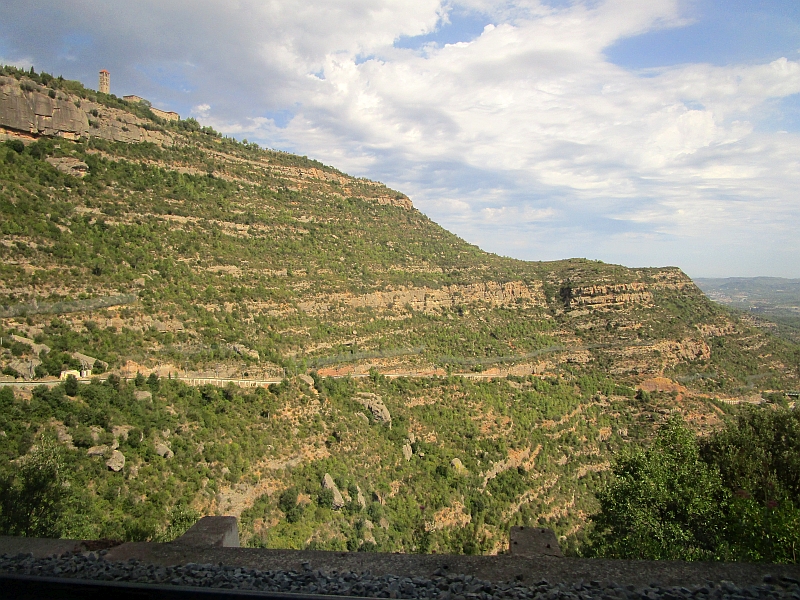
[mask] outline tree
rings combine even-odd
[[[4,144],[18,154],[20,154],[24,151],[25,147],[24,143],[18,139],[11,140],[7,140]]]
[[[55,440],[48,436],[42,436],[28,454],[20,459],[15,473],[0,476],[0,534],[30,537],[59,537],[62,526],[60,522],[65,501],[68,495],[67,489],[64,485],[65,481],[62,451]]]
[[[760,410],[745,409],[709,438],[699,442],[679,418],[673,418],[660,429],[653,445],[645,451],[637,451],[618,460],[612,471],[612,479],[598,495],[602,510],[593,517],[595,528],[588,534],[587,555],[623,558],[764,561],[776,563],[796,563],[800,557],[800,508],[796,505],[800,486],[800,415],[786,409]]]
[[[157,374],[153,372],[148,376],[147,380],[147,384],[150,388],[153,393],[157,392],[159,389],[159,378]]]
[[[797,503],[800,496],[800,413],[786,409],[760,409],[749,407],[743,409],[720,431],[700,443],[700,452],[705,461],[718,467],[724,484],[732,493],[733,499],[730,510],[726,552],[730,558],[738,560],[780,562],[797,562],[800,551],[800,508]]]
[[[763,502],[800,497],[800,413],[787,409],[769,410],[744,407],[723,429],[700,444],[701,455],[707,463],[718,465],[725,485],[734,491],[741,490]]]
[[[169,542],[173,541],[182,535],[197,522],[200,517],[199,513],[193,509],[183,504],[178,504],[171,509],[169,515],[169,522],[164,531],[155,536],[155,541],[164,542]]]
[[[78,392],[78,382],[75,376],[70,374],[68,375],[64,384],[64,391],[67,395],[71,397],[75,397]]]
[[[701,460],[696,437],[686,427],[680,417],[670,419],[660,430],[653,445],[645,451],[635,451],[620,458],[613,468],[613,478],[598,495],[601,511],[593,518],[595,527],[589,536],[589,555],[618,558],[702,560],[715,558],[726,526],[725,513],[730,494],[723,484],[718,470]]]
[[[294,523],[300,520],[302,513],[302,507],[298,502],[298,491],[296,487],[292,487],[285,489],[279,498],[278,506],[286,515],[288,523]]]

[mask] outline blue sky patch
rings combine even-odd
[[[375,58],[375,54],[369,54],[365,55],[361,54],[358,54],[355,58],[355,64],[358,65],[365,63]],[[324,73],[322,78],[320,79],[324,79]]]
[[[163,64],[143,65],[137,65],[136,70],[147,78],[152,83],[170,90],[187,93],[192,92],[194,88],[185,72],[186,66],[181,64]]]
[[[484,29],[491,21],[487,15],[455,9],[449,13],[449,22],[440,24],[434,32],[428,34],[415,36],[401,36],[393,43],[394,47],[417,50],[431,43],[435,43],[439,46],[461,42],[469,42],[480,36]]]
[[[642,69],[692,63],[709,63],[720,66],[735,64],[771,61],[783,56],[795,61],[800,55],[800,3],[795,0],[763,0],[756,2],[741,0],[728,0],[721,2],[710,0],[700,0],[690,7],[687,16],[696,20],[688,26],[653,31],[637,36],[620,40],[608,48],[605,53],[610,62],[627,68]]]
[[[285,129],[296,114],[293,111],[284,109],[265,113],[265,117],[272,120],[279,129]]]
[[[84,53],[92,47],[94,42],[92,36],[86,33],[80,32],[72,32],[62,37],[62,46],[57,58],[61,60],[74,61],[80,60],[83,57]]]
[[[753,122],[756,131],[765,132],[769,132],[784,131],[794,133],[800,132],[800,94],[794,94],[783,98],[777,98],[767,102],[761,114],[761,118]]]

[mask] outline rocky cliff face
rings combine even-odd
[[[413,203],[406,195],[398,193],[390,194],[382,184],[366,179],[358,179],[325,171],[321,169],[278,165],[270,165],[269,169],[292,181],[301,189],[309,182],[319,182],[332,183],[344,186],[343,192],[350,196],[362,198],[383,205],[391,205],[409,210],[413,209]]]
[[[310,314],[323,314],[329,311],[332,305],[340,303],[351,308],[367,308],[379,311],[383,311],[394,308],[401,309],[407,306],[413,310],[429,314],[463,305],[479,303],[488,307],[520,307],[543,306],[545,302],[541,289],[541,284],[528,285],[520,281],[502,283],[489,281],[465,285],[451,285],[436,289],[424,287],[375,292],[359,296],[347,294],[335,294],[312,301],[299,302],[298,307]]]
[[[0,77],[0,125],[7,128],[36,135],[58,136],[74,139],[89,136],[89,123],[87,114],[65,95],[57,94],[55,98],[49,97],[47,89],[28,82],[20,82],[10,77]]]
[[[565,303],[568,308],[573,308],[587,306],[597,307],[631,303],[640,304],[650,304],[653,300],[652,294],[644,283],[638,282],[610,285],[595,285],[572,288],[565,291]]]
[[[19,81],[12,77],[0,77],[0,129],[5,129],[7,134],[22,133],[35,136],[50,136],[76,140],[81,138],[96,137],[108,140],[132,143],[143,142],[152,142],[162,145],[173,145],[173,135],[153,129],[148,121],[125,111],[108,107],[38,85],[28,80]]]

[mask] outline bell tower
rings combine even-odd
[[[99,71],[99,85],[98,89],[100,93],[110,94],[110,72],[104,69]]]

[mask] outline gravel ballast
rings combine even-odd
[[[480,580],[470,575],[456,575],[438,572],[431,578],[385,575],[377,577],[369,573],[339,572],[326,573],[312,569],[307,563],[300,571],[260,570],[212,564],[188,564],[177,566],[163,566],[145,563],[132,559],[123,563],[104,560],[105,550],[98,553],[66,553],[58,557],[34,558],[31,554],[3,555],[0,559],[0,572],[28,576],[74,578],[86,580],[175,585],[272,592],[335,595],[381,598],[427,598],[441,600],[492,600],[496,599],[577,600],[671,600],[694,599],[732,600],[775,599],[800,600],[800,582],[792,578],[767,575],[760,584],[741,587],[729,581],[712,582],[686,587],[662,587],[655,583],[647,587],[623,586],[595,581],[576,583],[553,583],[543,580],[533,585],[516,581],[498,583]]]

